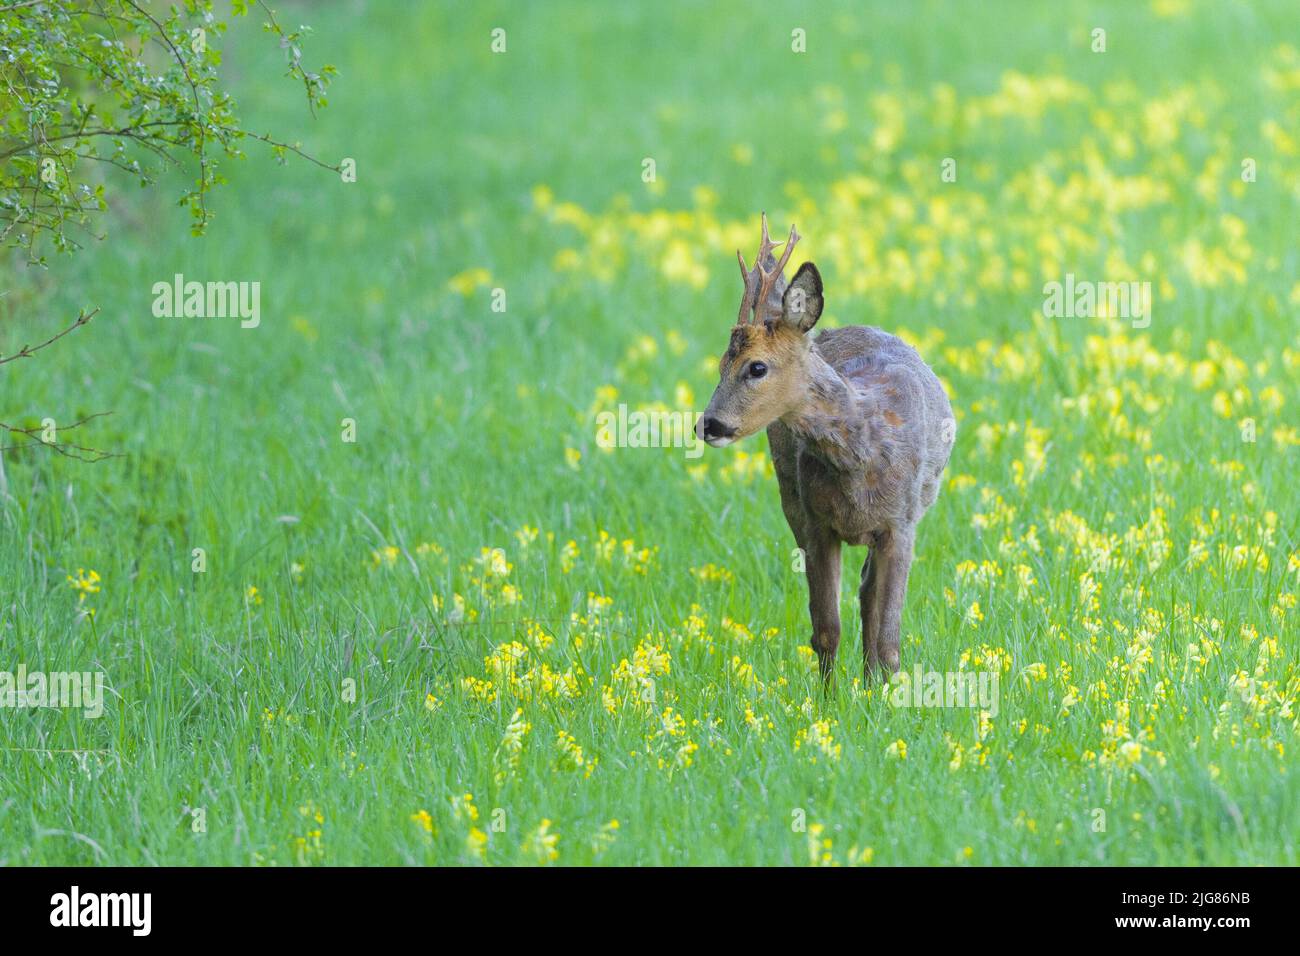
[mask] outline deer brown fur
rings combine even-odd
[[[804,262],[787,286],[782,271],[799,237],[793,227],[779,263],[775,258],[764,213],[759,253],[751,270],[738,253],[745,284],[738,322],[720,362],[720,382],[696,428],[701,439],[718,448],[766,428],[786,519],[805,557],[813,644],[824,678],[830,678],[840,638],[841,545],[868,545],[859,588],[865,677],[898,670],[901,617],[918,522],[936,499],[955,436],[955,422],[942,383],[909,344],[877,328],[850,326],[807,335],[822,314],[824,299],[821,277],[814,263]]]

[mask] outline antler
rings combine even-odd
[[[760,307],[772,290],[777,280],[781,276],[793,250],[800,238],[793,224],[780,259],[771,271],[764,269],[764,262],[777,246],[770,238],[767,217],[763,211],[761,240],[755,263],[757,283],[754,275],[746,265],[742,254],[737,249],[737,256],[746,286],[736,324],[741,324],[747,321],[757,323],[760,313]],[[752,309],[752,319],[747,319],[747,315]],[[751,297],[751,287],[755,284],[756,288],[752,290],[755,294]]]

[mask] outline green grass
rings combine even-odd
[[[562,864],[798,863],[870,848],[874,864],[1297,864],[1296,540],[1297,209],[1300,61],[1293,4],[1193,3],[1165,18],[1143,3],[794,5],[755,17],[751,5],[671,3],[634,10],[581,4],[323,6],[289,12],[316,28],[309,54],[341,69],[328,109],[311,121],[251,23],[233,32],[225,61],[246,117],[329,159],[357,158],[356,185],[298,161],[280,169],[253,148],[212,202],[220,218],[197,240],[168,192],[115,183],[109,240],[42,273],[18,269],[4,285],[4,353],[96,305],[99,317],[37,358],[0,369],[0,419],[33,424],[113,411],[77,430],[80,442],[122,454],[92,465],[31,451],[5,455],[0,515],[0,670],[102,670],[109,690],[101,720],[69,710],[0,710],[0,864],[458,863],[477,859],[466,839],[479,827],[492,864],[544,860],[543,820]],[[949,387],[961,425],[944,492],[921,526],[903,625],[903,663],[945,672],[1005,660],[999,710],[984,738],[970,709],[898,709],[861,686],[855,585],[863,549],[847,549],[838,694],[824,698],[807,651],[806,590],[780,508],[762,437],[690,460],[678,449],[597,449],[593,411],[617,403],[704,407],[738,302],[733,246],[751,257],[762,207],[780,230],[794,218],[827,283],[827,325],[870,324],[910,336]],[[1042,318],[1042,283],[1065,276],[1120,281],[1130,271],[1156,288],[1153,323]],[[262,282],[262,321],[153,318],[151,286],[179,272],[189,278]],[[570,672],[573,696],[498,684],[484,701],[461,684],[510,641],[529,647],[517,673]],[[648,701],[625,699],[618,668],[643,643],[671,656]],[[518,602],[473,582],[484,547],[505,549]],[[518,707],[530,728],[513,765],[501,741]],[[81,567],[103,578],[82,604],[66,579]],[[594,768],[573,768],[555,740],[570,733]],[[799,736],[824,720],[839,757]],[[462,295],[448,281],[477,268],[490,278]],[[990,563],[989,583],[957,573],[964,561]],[[488,51],[494,26],[508,29],[508,53]],[[942,158],[958,158],[958,183],[939,181]],[[792,28],[807,29],[808,53],[789,52]],[[1106,53],[1088,49],[1093,26],[1107,27]],[[1240,182],[1241,157],[1258,161],[1257,181]],[[658,164],[653,189],[640,179],[644,157]],[[191,571],[191,549],[206,549],[207,572]],[[470,792],[479,820],[453,803]],[[712,563],[731,579],[692,573]],[[1017,564],[1035,579],[1019,594]],[[613,603],[592,615],[589,593]]]

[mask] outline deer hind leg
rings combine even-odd
[[[899,669],[901,617],[913,553],[914,534],[911,529],[887,531],[882,537],[881,546],[873,551],[872,561],[880,561],[880,568],[873,571],[877,580],[873,601],[872,612],[876,617],[878,629],[875,634],[876,664],[885,675],[891,675]]]
[[[830,533],[809,533],[805,544],[807,551],[807,581],[809,589],[809,610],[813,631],[811,643],[818,656],[821,675],[824,681],[829,681],[833,673],[834,662],[840,639],[841,629],[839,606],[841,567],[841,542]]]

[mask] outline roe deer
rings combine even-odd
[[[859,589],[863,634],[864,678],[870,680],[876,668],[889,675],[898,670],[901,615],[918,520],[935,501],[955,437],[955,419],[940,381],[911,346],[878,328],[854,326],[825,330],[813,340],[807,333],[818,322],[824,304],[822,280],[813,262],[804,262],[787,287],[783,272],[799,236],[793,226],[778,263],[764,213],[761,242],[752,271],[737,251],[745,287],[736,324],[719,364],[720,382],[696,427],[698,437],[717,448],[766,428],[784,513],[806,562],[812,637],[824,680],[831,677],[841,632],[839,607],[842,543],[870,546]]]

